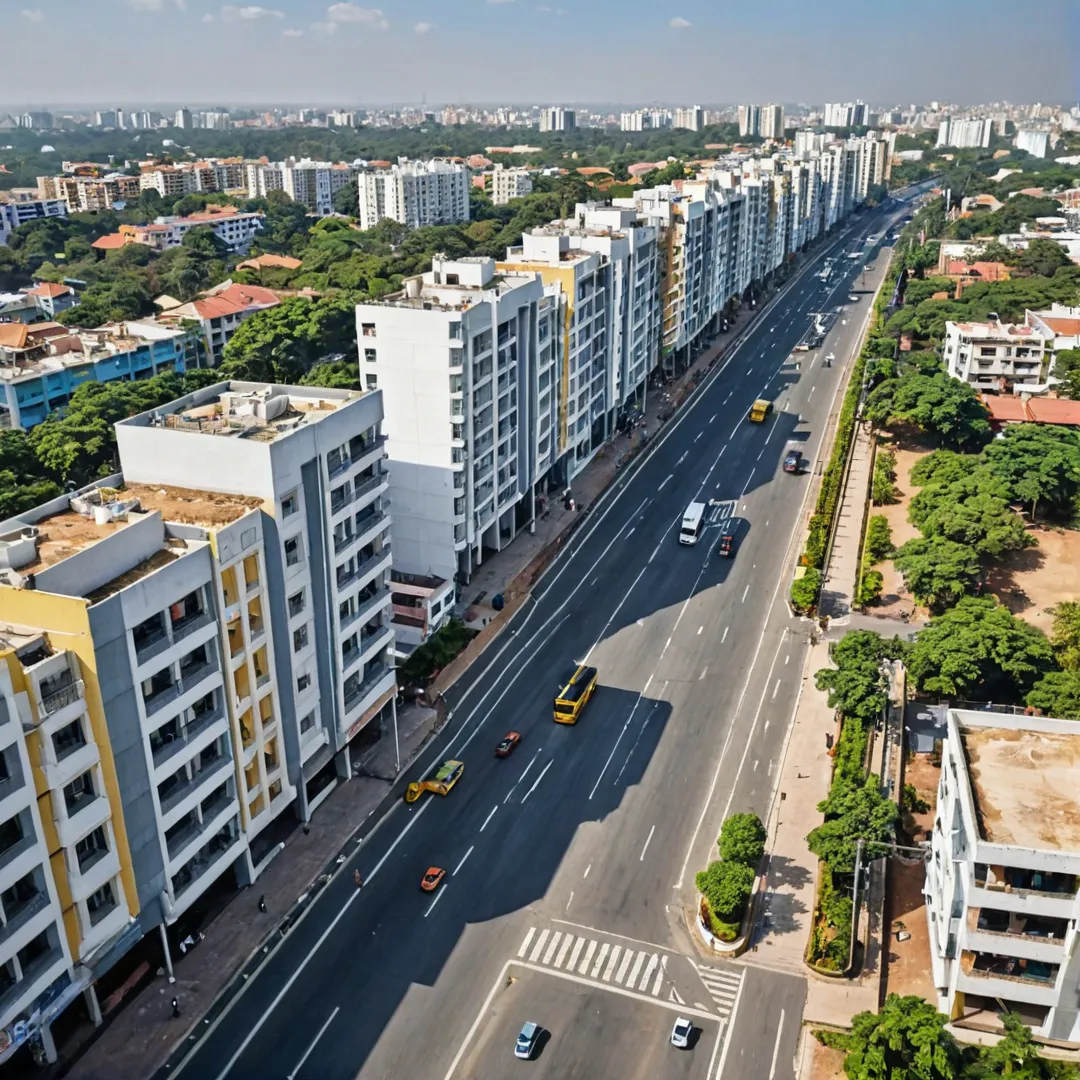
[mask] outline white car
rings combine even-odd
[[[679,1017],[675,1022],[671,1035],[670,1040],[672,1046],[682,1049],[688,1048],[691,1035],[693,1031],[693,1026],[691,1021],[685,1018]]]

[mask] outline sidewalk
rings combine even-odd
[[[835,619],[849,615],[854,607],[854,595],[858,580],[864,522],[867,510],[873,464],[874,444],[869,425],[860,422],[857,428],[849,463],[849,470],[838,513],[833,543],[819,601],[819,614]]]
[[[112,1080],[116,1077],[150,1077],[193,1032],[221,993],[256,956],[283,923],[290,921],[330,879],[345,848],[354,851],[354,837],[384,800],[395,778],[393,739],[383,739],[370,755],[353,763],[358,774],[348,783],[340,784],[319,808],[306,830],[297,827],[254,887],[238,891],[186,955],[174,957],[175,983],[170,985],[161,972],[143,990],[128,995],[86,1045],[89,1027],[59,1047],[60,1059],[52,1074],[62,1071],[73,1080]],[[558,498],[550,500],[533,534],[524,533],[479,568],[464,595],[483,629],[459,660],[448,666],[436,684],[439,691],[454,681],[500,630],[562,545],[576,521],[581,520],[617,475],[616,461],[624,466],[642,447],[642,429],[652,440],[709,369],[737,340],[756,314],[741,310],[728,331],[689,368],[657,393],[649,392],[643,427],[605,447],[571,485],[577,508],[569,512]],[[404,710],[398,717],[402,772],[434,734],[434,712]],[[502,592],[508,602],[499,614],[490,607],[490,598]],[[178,997],[182,1018],[173,1020],[170,1001]],[[260,896],[267,911],[258,911]]]

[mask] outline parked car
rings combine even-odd
[[[534,1053],[541,1029],[536,1023],[530,1021],[524,1024],[517,1038],[514,1051],[514,1057],[525,1060],[530,1059]]]
[[[798,473],[801,469],[801,456],[798,450],[792,450],[787,453],[783,460],[783,471],[790,473]]]
[[[688,1048],[693,1029],[693,1023],[687,1018],[679,1017],[676,1020],[671,1033],[670,1040],[672,1046],[682,1049]]]

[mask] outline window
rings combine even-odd
[[[67,755],[86,745],[80,721],[76,720],[62,728],[53,735],[54,748],[58,762],[64,759]]]
[[[310,673],[304,673],[299,676],[296,682],[297,688],[297,692],[301,693],[307,690],[311,685],[312,680]]]
[[[75,844],[75,850],[80,872],[85,872],[109,851],[104,826],[100,826]]]
[[[284,546],[287,567],[301,564],[303,556],[300,537],[293,537],[285,541]]]
[[[366,363],[377,363],[377,356],[375,348],[366,348],[364,351],[364,358]]]
[[[367,323],[361,325],[362,337],[372,337],[376,336],[376,331],[375,324]]]
[[[315,725],[315,711],[311,710],[300,722],[300,732],[302,735],[314,729]]]
[[[76,778],[63,789],[65,802],[69,815],[76,813],[89,801],[95,797],[92,771],[88,770]]]
[[[87,899],[87,907],[91,924],[95,925],[108,915],[116,906],[116,901],[111,882],[108,882]]]
[[[377,389],[377,379],[376,375],[372,373],[368,373],[365,377],[365,388],[368,390],[372,390]]]
[[[304,591],[302,590],[288,597],[288,608],[289,616],[293,617],[303,612],[305,607],[305,600]]]
[[[308,624],[306,623],[293,631],[293,644],[294,652],[298,652],[307,647],[309,641]]]
[[[294,490],[284,497],[281,501],[282,517],[287,518],[298,511],[299,507],[297,494]]]

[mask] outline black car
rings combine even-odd
[[[787,453],[783,461],[783,471],[790,473],[798,473],[801,469],[801,454],[794,450]]]

